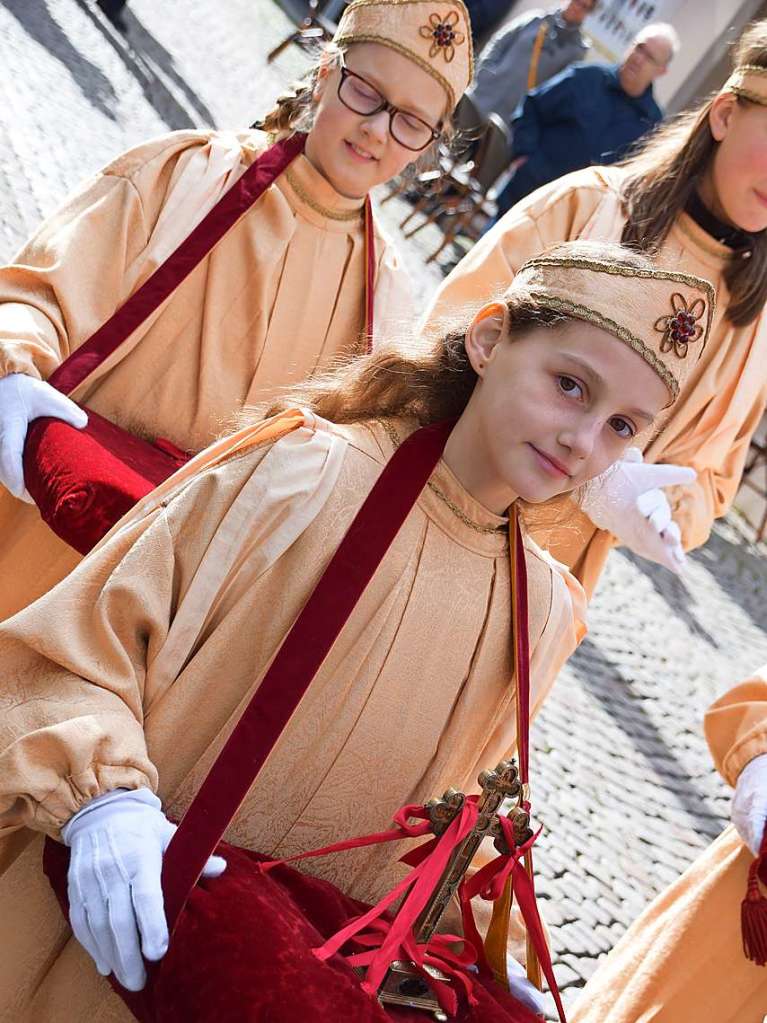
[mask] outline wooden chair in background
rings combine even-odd
[[[307,44],[312,42],[319,43],[331,39],[336,29],[336,24],[323,13],[331,4],[333,0],[308,0],[307,4],[302,4],[298,11],[294,9],[294,4],[285,5],[284,9],[288,15],[292,17],[297,28],[268,53],[266,62],[270,63],[292,44]]]
[[[415,228],[405,232],[405,237],[412,237],[429,224],[437,223],[443,233],[441,244],[429,256],[427,262],[433,261],[461,235],[476,242],[485,223],[494,213],[494,186],[509,166],[509,131],[504,122],[496,114],[491,114],[480,126],[471,129],[477,136],[473,140],[468,132],[461,137],[466,138],[466,148],[438,170],[420,176],[421,184],[432,184],[434,191],[419,200],[400,226],[403,228],[417,216],[422,213],[424,218]]]

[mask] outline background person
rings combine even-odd
[[[476,53],[486,43],[493,32],[507,15],[514,5],[515,0],[467,0],[466,5],[470,15],[473,42]]]
[[[628,149],[663,118],[653,93],[653,82],[667,71],[668,65],[678,49],[678,36],[669,24],[648,25],[637,36],[619,66],[591,63],[576,64],[529,93],[522,101],[512,120],[513,175],[498,197],[498,217],[535,189],[571,171],[594,164],[610,164],[625,156]]]
[[[678,401],[655,436],[642,444],[645,465],[661,464],[658,480],[636,479],[633,464],[622,462],[613,493],[608,479],[600,509],[590,508],[590,518],[572,501],[537,510],[527,519],[539,542],[574,571],[588,592],[592,594],[612,545],[619,542],[641,556],[676,568],[653,518],[644,513],[640,499],[652,491],[656,500],[667,464],[693,467],[698,479],[667,489],[667,511],[686,551],[706,543],[714,519],[727,513],[738,489],[751,437],[760,421],[767,399],[767,326],[764,315],[767,284],[767,20],[749,25],[734,49],[736,69],[718,94],[663,127],[625,165],[582,170],[549,184],[512,208],[458,265],[441,286],[425,321],[427,335],[458,308],[471,311],[488,291],[506,287],[521,263],[554,242],[578,238],[625,241],[650,253],[659,248],[662,261],[712,280],[718,295],[712,339]]]
[[[548,12],[537,10],[525,12],[502,26],[486,45],[477,64],[474,83],[468,91],[468,95],[486,117],[493,112],[497,113],[510,128],[515,110],[530,89],[545,82],[571,64],[584,58],[590,45],[581,27],[584,20],[596,7],[598,0],[564,0],[557,8]]]

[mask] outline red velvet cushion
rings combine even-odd
[[[185,463],[189,456],[165,440],[152,444],[129,433],[90,410],[86,410],[89,417],[88,425],[80,431],[57,419],[43,418],[33,421],[27,435],[24,454],[24,472],[27,489],[40,510],[41,517],[58,536],[82,554],[86,554],[135,503]]]
[[[311,952],[352,918],[368,908],[326,882],[283,865],[263,875],[255,867],[261,856],[223,843],[218,851],[227,858],[228,868],[220,878],[199,883],[184,909],[165,958],[150,968],[151,985],[137,995],[115,988],[138,1019],[153,1023],[333,1023],[392,1023],[429,1023],[431,1016],[419,1010],[382,1008],[378,1001],[363,991],[353,970],[340,955],[321,963]],[[456,1023],[540,1023],[540,1019],[495,985],[486,986],[477,980],[475,991],[479,1005],[471,1009],[462,997]],[[43,865],[66,914],[67,848],[47,839]]]

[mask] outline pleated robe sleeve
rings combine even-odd
[[[605,185],[599,173],[592,168],[587,171],[570,174],[536,191],[513,207],[488,233],[483,236],[440,286],[422,324],[423,330],[429,338],[440,338],[458,325],[465,325],[482,305],[500,298],[523,263],[553,244],[578,238],[605,196]]]
[[[687,551],[704,545],[709,538],[714,521],[726,515],[735,500],[741,481],[752,437],[762,418],[767,400],[767,379],[757,366],[764,353],[758,351],[755,344],[753,364],[762,386],[755,386],[754,373],[747,369],[734,378],[722,380],[722,390],[729,393],[727,406],[704,409],[688,434],[677,437],[668,447],[664,446],[659,461],[690,466],[697,471],[697,479],[691,484],[666,489],[674,520],[680,527],[683,546]],[[712,335],[712,344],[720,340]],[[730,325],[730,333],[738,330]],[[700,430],[703,424],[708,426],[707,430]],[[658,443],[663,445],[662,434]]]
[[[740,773],[749,761],[760,755],[767,753],[767,664],[750,679],[733,687],[710,707],[704,718],[704,732],[717,769],[729,785],[734,786]]]
[[[315,517],[332,490],[346,443],[326,431],[303,426],[280,440],[198,473],[171,498],[126,522],[61,584],[0,627],[0,663],[4,682],[0,694],[0,836],[22,825],[57,836],[62,825],[89,799],[115,788],[158,787],[158,774],[149,756],[143,730],[144,715],[169,682],[168,667],[189,657],[227,572],[243,555],[260,559],[257,569],[264,572]]]
[[[47,219],[8,266],[0,268],[0,377],[16,371],[45,380],[72,351],[95,331],[159,265],[247,166],[232,139],[204,132],[180,131],[155,139],[123,154],[74,193],[54,215]],[[177,215],[181,210],[193,212],[193,219],[184,223]],[[173,198],[166,216],[160,216],[169,197]]]

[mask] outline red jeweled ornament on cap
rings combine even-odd
[[[437,13],[430,14],[428,25],[421,26],[420,35],[424,38],[432,38],[432,44],[428,53],[431,59],[441,52],[447,62],[451,62],[455,55],[455,46],[465,42],[465,34],[454,29],[460,19],[456,11],[451,11],[444,19]]]
[[[664,334],[660,347],[661,354],[673,351],[678,358],[683,359],[687,357],[689,344],[699,340],[704,330],[698,321],[704,316],[706,306],[703,299],[697,298],[689,307],[684,297],[679,293],[673,293],[671,297],[673,313],[658,318],[654,325],[654,329]]]

